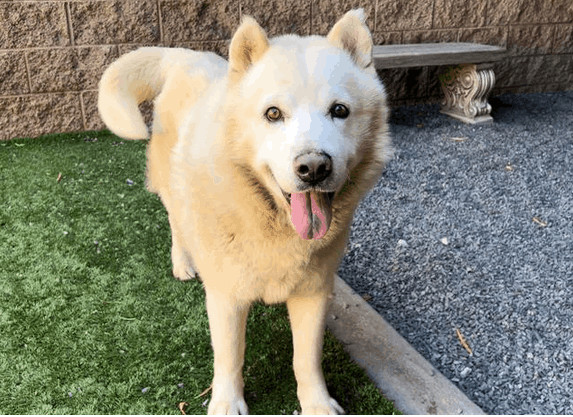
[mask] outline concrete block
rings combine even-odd
[[[457,42],[459,37],[460,29],[443,29],[441,30],[425,30],[421,31],[417,30],[404,32],[403,37],[403,43],[407,44],[420,43],[452,42]]]
[[[550,80],[554,83],[569,85],[570,90],[573,86],[573,58],[569,55],[548,55],[542,57],[544,64],[541,77],[542,80]]]
[[[508,36],[506,27],[488,27],[485,28],[461,29],[459,38],[459,42],[465,42],[478,43],[497,46],[501,46],[506,47]]]
[[[100,118],[97,106],[98,96],[98,91],[85,91],[81,93],[81,98],[83,105],[85,120],[85,130],[97,130],[108,129]]]
[[[217,54],[226,59],[228,59],[230,40],[222,40],[220,41],[191,42],[174,42],[170,43],[166,46],[170,47],[191,49],[197,51],[213,52]]]
[[[508,58],[500,65],[496,66],[496,72],[497,82],[500,87],[508,87],[532,85],[540,84],[540,80],[550,80],[549,76],[554,70],[548,67],[548,62],[545,57],[541,56],[535,57],[520,57]]]
[[[79,93],[58,93],[56,94],[28,95],[16,97],[0,97],[0,135],[0,140],[10,139],[18,137],[34,137],[53,132],[66,132],[83,130],[83,123],[81,111]]]
[[[428,67],[416,67],[412,68],[397,68],[378,70],[378,74],[383,81],[390,101],[395,101],[412,97],[421,98],[425,97],[426,91],[426,87],[428,76]]]
[[[312,2],[312,25],[311,34],[326,35],[332,27],[345,13],[351,9],[359,8],[363,8],[366,16],[366,22],[371,32],[377,31],[385,31],[387,27],[375,28],[375,1],[360,0],[344,1],[344,7],[341,7],[341,2],[336,0],[320,0]]]
[[[373,45],[386,45],[399,44],[403,43],[403,36],[402,32],[372,32]]]
[[[3,52],[0,52],[0,74],[0,94],[5,95],[16,95],[30,92],[28,82],[24,52],[14,51],[7,51]]]
[[[7,49],[31,47],[58,46],[63,46],[71,44],[68,34],[65,6],[63,2],[0,2],[0,49]]]
[[[557,25],[555,28],[555,35],[553,49],[553,53],[560,54],[573,54],[573,25],[569,24],[567,25]]]
[[[432,28],[432,18],[433,0],[405,0],[401,1],[389,0],[379,0],[378,5],[376,19],[376,31],[406,30],[413,29],[419,30]]]
[[[506,25],[510,23],[514,23],[518,21],[518,17],[523,7],[524,0],[506,0],[502,1],[496,0],[488,0],[487,7],[487,14],[486,25]]]
[[[286,34],[296,34],[304,36],[309,35],[311,24],[310,20],[311,8],[311,4],[310,0],[304,0],[293,2],[286,0],[243,0],[241,3],[241,15],[249,15],[255,18],[258,22],[265,30],[269,37]]]
[[[94,46],[63,49],[32,50],[28,54],[32,92],[78,91],[96,88],[103,72],[118,56],[117,46]]]
[[[524,24],[531,23],[569,23],[573,22],[573,3],[569,0],[555,0],[551,1],[543,0],[488,0],[487,19],[486,25],[500,25],[516,23]]]
[[[140,44],[123,44],[117,45],[118,51],[118,55],[120,56],[125,54],[143,47],[169,47],[172,45],[166,45],[162,43],[144,43]]]
[[[230,39],[239,24],[239,3],[235,1],[194,1],[190,2],[178,0],[160,1],[164,38],[165,43],[173,42],[208,41]]]
[[[508,50],[509,54],[514,56],[519,55],[541,55],[551,53],[554,35],[554,26],[548,25],[519,25],[509,27]]]
[[[114,1],[79,1],[69,3],[72,28],[76,45],[91,45],[121,43],[143,43],[148,42],[155,43],[160,41],[160,34],[157,3],[153,1],[131,0],[116,0]]]
[[[448,28],[471,27],[480,27],[485,25],[487,1],[481,1],[451,0],[436,0],[434,12],[434,28]]]

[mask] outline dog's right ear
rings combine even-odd
[[[364,9],[353,9],[348,12],[335,24],[327,35],[327,39],[335,46],[347,51],[358,65],[363,68],[369,68],[372,63],[372,50],[373,44],[370,32],[365,22]]]
[[[241,24],[235,33],[231,41],[229,52],[229,79],[233,82],[239,80],[250,66],[259,60],[269,47],[268,39],[265,32],[255,20],[249,16],[244,16]]]

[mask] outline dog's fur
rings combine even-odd
[[[122,56],[105,71],[99,88],[99,110],[104,121],[113,132],[128,139],[148,138],[148,131],[138,109],[138,103],[155,97],[152,136],[148,147],[147,188],[159,195],[167,210],[172,233],[173,274],[183,281],[199,274],[204,283],[215,362],[212,398],[208,413],[246,414],[242,377],[246,319],[250,305],[258,299],[268,303],[287,302],[294,340],[294,369],[303,413],[335,414],[343,411],[327,392],[320,364],[325,317],[335,274],[346,244],[353,213],[360,199],[376,183],[390,154],[385,93],[372,64],[372,41],[361,10],[352,10],[336,23],[327,37],[290,35],[269,39],[253,18],[245,17],[231,41],[229,62],[211,53],[165,48],[143,48]],[[332,217],[325,235],[310,240],[295,227],[288,194],[325,198],[327,192],[335,194],[330,203],[312,203]],[[301,154],[328,154],[332,161],[332,174],[319,184],[306,184],[299,179],[293,169],[294,158]],[[350,111],[348,118],[332,116],[333,103],[343,103]],[[276,122],[265,118],[265,109],[279,107],[283,117]]]

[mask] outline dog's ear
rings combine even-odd
[[[326,37],[330,43],[348,52],[359,66],[363,68],[369,67],[372,62],[372,48],[373,44],[371,34],[365,22],[364,9],[354,9],[347,12],[332,28]]]
[[[269,48],[269,43],[265,32],[253,18],[249,16],[244,16],[241,24],[235,33],[231,41],[229,52],[229,77],[231,81],[240,79],[249,67],[261,58],[264,53]]]

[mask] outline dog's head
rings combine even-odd
[[[381,152],[377,159],[384,159],[383,144],[376,143],[386,140],[386,105],[384,88],[378,79],[372,63],[372,40],[361,10],[352,10],[336,23],[326,37],[315,36],[301,37],[290,35],[269,39],[254,19],[246,17],[232,39],[229,57],[229,81],[232,93],[228,113],[232,119],[235,132],[236,147],[242,150],[249,166],[281,206],[288,210],[295,230],[303,239],[321,239],[330,227],[333,200],[351,176],[352,171],[363,161],[366,152]]]

